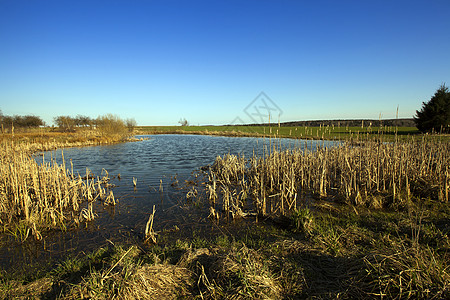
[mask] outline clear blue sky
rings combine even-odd
[[[394,118],[399,105],[399,117],[412,117],[423,101],[428,101],[442,83],[450,84],[450,0],[398,1],[393,0],[317,1],[154,1],[126,0],[93,1],[0,0],[0,108],[4,115],[35,114],[51,125],[54,116],[79,114],[94,117],[108,113],[116,114],[123,118],[135,118],[139,125],[176,125],[180,118],[185,118],[192,124],[228,124],[238,116],[246,123],[249,119],[244,110],[262,91],[282,110],[281,121],[324,119],[370,118]]]

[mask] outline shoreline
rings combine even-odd
[[[375,140],[392,141],[396,139],[404,140],[410,137],[423,136],[418,132],[417,128],[407,127],[400,127],[396,128],[390,127],[335,127],[329,126],[307,127],[309,126],[301,127],[277,126],[272,126],[173,126],[137,126],[135,130],[136,134],[142,135],[161,134],[189,134],[219,136],[234,137],[282,138],[300,139],[311,140]]]

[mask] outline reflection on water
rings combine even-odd
[[[4,268],[33,264],[38,261],[44,261],[82,252],[86,253],[99,247],[112,243],[134,243],[142,241],[145,224],[154,204],[156,211],[154,227],[156,231],[173,229],[175,225],[179,228],[206,223],[205,216],[194,213],[183,205],[185,192],[181,191],[178,187],[192,176],[192,172],[203,166],[212,164],[217,156],[229,153],[247,156],[268,154],[273,148],[280,149],[306,148],[314,149],[318,146],[332,146],[336,142],[295,140],[289,139],[238,138],[228,137],[188,135],[155,135],[153,136],[142,136],[150,139],[144,141],[103,146],[64,149],[46,153],[36,158],[37,162],[55,160],[61,164],[62,152],[68,168],[72,162],[75,173],[79,172],[83,176],[88,168],[97,176],[101,176],[103,168],[107,170],[112,180],[114,194],[119,203],[114,207],[103,207],[100,203],[96,203],[97,218],[82,228],[65,232],[53,232],[43,241],[31,241],[21,244],[8,237],[3,237],[2,246],[0,250],[0,266]],[[137,178],[136,189],[133,185],[132,177]],[[162,183],[163,193],[159,192]],[[177,180],[179,185],[173,184]]]

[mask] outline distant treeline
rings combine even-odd
[[[54,123],[60,130],[65,131],[74,131],[76,127],[97,127],[101,126],[105,128],[106,124],[114,123],[120,127],[125,126],[131,131],[136,125],[135,119],[129,119],[123,120],[116,116],[109,114],[104,116],[100,116],[94,119],[87,116],[77,115],[76,117],[66,116],[59,116],[54,118]]]
[[[5,129],[10,129],[14,127],[19,128],[31,128],[35,127],[44,126],[45,124],[43,120],[40,117],[31,115],[19,116],[18,115],[12,116],[4,116],[0,111],[0,123],[2,128]]]
[[[385,126],[408,127],[416,127],[414,119],[410,118],[406,118],[402,119],[389,119],[379,120],[361,119],[339,120],[320,120],[298,121],[286,122],[280,123],[280,126],[298,127],[302,127],[306,126],[311,127],[328,126],[355,127],[359,127],[363,126],[366,127],[370,126],[375,127]],[[270,125],[266,123],[264,124],[247,124],[243,126],[266,126]],[[278,126],[278,123],[272,123],[271,126]]]
[[[127,128],[129,132],[132,131],[136,125],[136,120],[131,118],[124,120],[114,115],[109,114],[95,118],[91,118],[87,116],[79,115],[74,117],[70,116],[58,116],[54,118],[54,123],[56,126],[56,130],[67,132],[73,132],[77,128],[88,127],[101,129],[101,131],[107,131],[110,133],[114,131],[120,132],[123,128]],[[2,132],[14,132],[15,129],[21,129],[36,128],[42,126],[46,126],[45,122],[40,117],[31,115],[19,116],[20,115],[6,116],[2,114],[0,109],[0,124]]]

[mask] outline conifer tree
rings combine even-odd
[[[416,111],[416,115],[414,116],[414,120],[418,129],[423,132],[435,132],[450,133],[450,92],[448,88],[443,83],[435,93],[433,97],[427,103],[423,102],[421,109]]]

